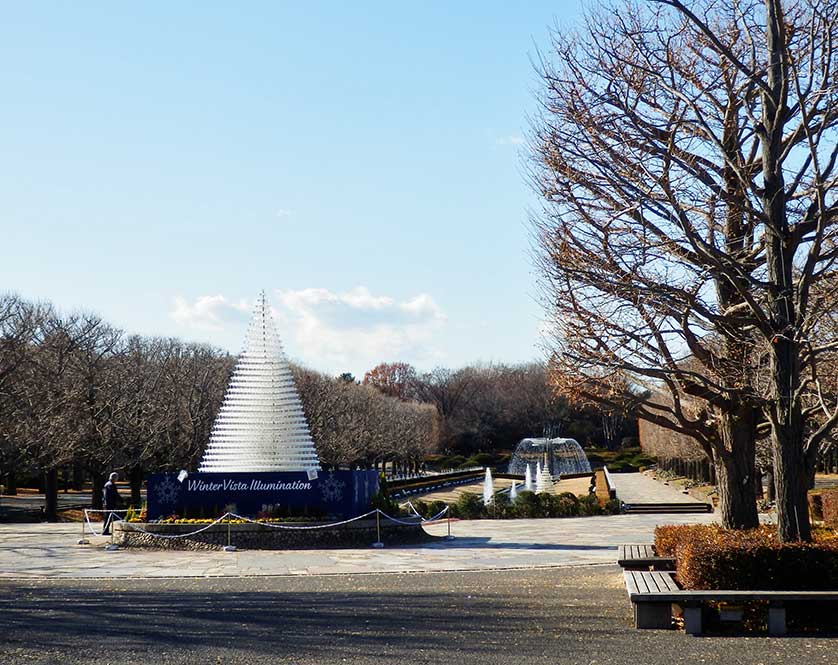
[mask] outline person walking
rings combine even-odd
[[[109,477],[103,488],[103,502],[105,510],[102,535],[110,535],[111,524],[114,518],[114,513],[109,511],[120,509],[124,501],[117,490],[116,483],[118,476],[117,472],[112,472]]]

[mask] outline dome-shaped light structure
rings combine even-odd
[[[263,292],[256,304],[247,333],[243,352],[239,357],[211,433],[209,443],[199,467],[199,472],[295,472],[320,469],[319,461],[293,378]]]
[[[508,470],[509,474],[524,475],[528,464],[536,465],[540,460],[552,477],[571,474],[587,473],[591,472],[590,464],[583,450],[576,440],[567,438],[527,438],[519,442],[511,458]]]

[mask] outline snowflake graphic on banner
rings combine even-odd
[[[156,484],[155,493],[159,502],[164,505],[171,505],[177,502],[180,496],[181,488],[180,484],[171,476],[166,476],[162,481]]]
[[[323,500],[329,503],[335,503],[340,501],[343,497],[343,491],[346,483],[335,478],[334,472],[331,472],[320,481],[320,490]]]

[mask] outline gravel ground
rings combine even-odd
[[[691,637],[677,631],[637,631],[631,628],[631,610],[616,566],[583,567],[485,572],[200,579],[5,581],[0,584],[0,664],[9,665],[20,663],[292,663],[299,665],[331,663],[386,664],[404,663],[569,664],[778,663],[836,664],[837,643],[828,637]]]

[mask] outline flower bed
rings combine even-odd
[[[378,533],[375,519],[364,519],[342,525],[316,529],[277,529],[259,523],[234,521],[219,523],[199,533],[188,535],[206,525],[200,519],[186,522],[131,523],[119,522],[114,523],[115,541],[123,547],[194,550],[219,549],[228,543],[228,529],[230,543],[241,549],[322,549],[356,547],[368,548],[377,538]],[[386,544],[403,544],[425,542],[437,539],[423,530],[420,524],[410,525],[396,524],[382,519],[380,523],[381,540]],[[308,527],[318,523],[309,522]]]

